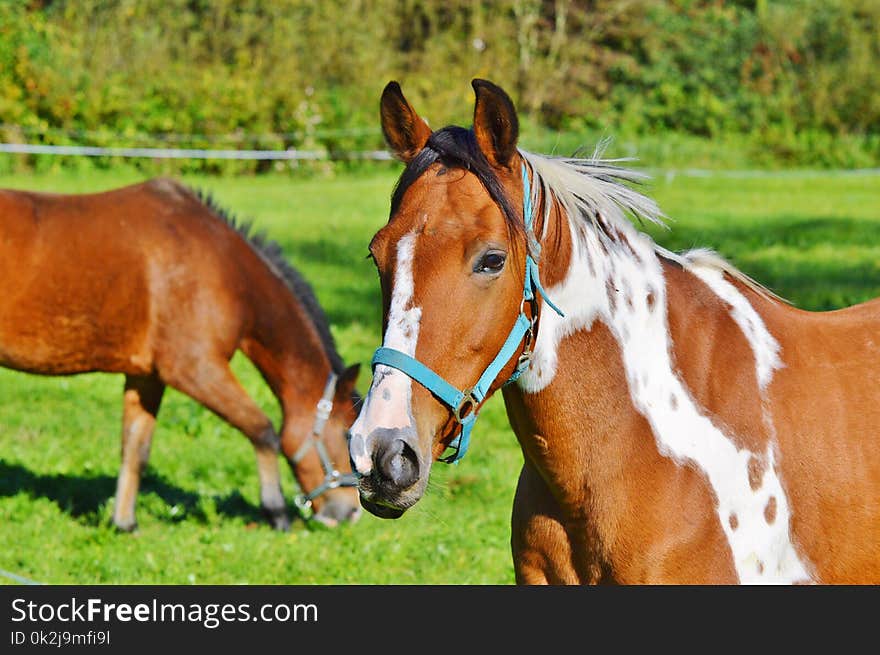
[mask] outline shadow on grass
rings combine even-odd
[[[321,280],[319,299],[330,323],[339,327],[346,327],[352,324],[377,325],[381,324],[381,295],[378,275],[372,263],[366,259],[370,239],[362,239],[355,235],[339,235],[333,237],[299,241],[279,239],[289,263],[300,270],[313,287],[318,287],[317,281],[304,273],[303,268],[330,267],[343,270],[357,279],[357,284],[351,284],[350,280],[327,276]]]
[[[37,474],[18,464],[11,464],[0,460],[0,496],[12,496],[25,492],[32,498],[45,498],[55,503],[62,512],[88,525],[101,525],[104,521],[104,508],[115,492],[116,478],[107,475]],[[203,496],[170,483],[160,475],[148,470],[142,480],[139,498],[152,494],[159,497],[170,508],[180,508],[175,512],[153,513],[159,520],[171,523],[193,520],[202,523],[209,523],[213,514],[246,522],[264,522],[260,509],[249,502],[237,491],[221,496]]]
[[[716,224],[701,223],[699,227],[677,226],[673,221],[670,232],[651,227],[650,233],[667,247],[718,247],[729,244],[738,250],[777,245],[789,247],[808,247],[818,245],[845,246],[864,246],[874,244],[880,245],[880,223],[874,221],[835,217],[815,217],[807,219],[796,215],[775,216],[762,225],[756,219],[745,222],[738,220],[729,220],[720,216]]]
[[[805,262],[790,262],[783,261],[770,263],[762,262],[751,262],[742,269],[751,276],[789,301],[798,308],[813,311],[828,311],[851,306],[880,296],[880,274],[874,265],[867,263],[842,262],[834,265]]]
[[[828,217],[805,219],[794,216],[774,217],[766,226],[720,221],[716,226],[674,229],[667,233],[651,230],[654,236],[663,246],[676,251],[697,247],[713,248],[756,280],[787,299],[800,308],[816,311],[832,310],[852,305],[880,296],[880,269],[874,260],[854,260],[842,253],[839,258],[820,260],[789,259],[783,256],[776,259],[753,259],[751,254],[777,246],[797,251],[819,246],[838,247],[842,249],[880,247],[880,224],[870,221]]]

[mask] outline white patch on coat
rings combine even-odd
[[[762,392],[766,387],[772,378],[774,370],[782,367],[782,362],[779,356],[780,345],[767,329],[763,321],[749,302],[736,287],[725,279],[723,271],[713,267],[691,262],[685,256],[686,268],[701,280],[720,298],[730,305],[730,315],[740,328],[749,343],[755,358],[757,379]]]
[[[372,465],[370,444],[367,442],[371,433],[378,428],[406,428],[412,425],[411,401],[412,389],[412,379],[400,371],[381,364],[375,367],[372,384],[357,418],[351,429],[352,438],[350,446],[351,455],[358,472],[364,475],[370,473]],[[422,308],[410,306],[414,295],[413,262],[416,234],[410,232],[398,241],[394,280],[386,330],[382,346],[397,350],[414,357],[418,338]]]
[[[573,252],[565,280],[548,290],[548,295],[565,313],[564,319],[548,309],[543,311],[531,364],[517,382],[524,391],[533,393],[545,388],[553,380],[558,366],[557,353],[560,340],[577,331],[588,329],[597,318],[607,325],[618,342],[634,407],[649,421],[661,454],[681,462],[691,462],[705,474],[718,500],[717,514],[731,549],[734,564],[741,583],[792,583],[811,579],[792,543],[789,530],[790,512],[786,496],[774,467],[773,439],[764,454],[737,448],[734,441],[702,411],[676,372],[672,359],[672,346],[667,320],[666,283],[653,241],[633,228],[620,211],[602,207],[604,222],[620,234],[613,240],[587,219],[569,218]],[[778,345],[748,301],[720,275],[698,268],[700,277],[731,306],[731,315],[744,332],[755,354],[757,379],[761,393],[772,378],[773,370],[779,367]],[[523,155],[550,190],[563,189],[556,198],[566,206],[564,187],[559,186],[563,164],[531,155]],[[747,466],[753,455],[766,464],[760,486],[752,491]],[[769,523],[763,514],[769,498],[775,498],[776,518]],[[580,186],[578,196],[592,200]],[[645,301],[650,293],[654,301]]]

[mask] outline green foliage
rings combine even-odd
[[[509,89],[523,114],[533,124],[578,138],[597,132],[623,137],[680,134],[711,140],[737,135],[757,165],[876,166],[880,158],[880,4],[874,0],[591,0],[366,0],[313,2],[309,0],[66,0],[42,1],[0,0],[0,136],[4,141],[99,145],[176,145],[188,147],[279,148],[337,151],[383,148],[376,114],[379,94],[387,80],[400,79],[408,95],[435,125],[469,122],[473,100],[467,82],[473,77],[487,77]],[[323,172],[324,164],[184,160],[161,163],[138,161],[140,168],[157,172],[242,172],[290,169]],[[60,162],[45,155],[0,160],[0,167],[56,168]],[[100,159],[91,163],[63,161],[65,166],[117,166],[116,160]]]

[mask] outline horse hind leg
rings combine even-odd
[[[127,532],[136,529],[135,506],[142,473],[148,461],[154,427],[165,386],[156,376],[126,376],[124,398],[122,442],[122,461],[117,483],[113,522],[118,529]]]
[[[202,404],[249,438],[255,450],[260,484],[261,509],[272,526],[278,530],[286,530],[291,526],[281,486],[278,459],[280,448],[280,439],[270,420],[241,385],[225,360],[207,357],[187,369],[177,366],[176,371],[188,371],[183,375],[172,373],[165,376],[167,383]]]

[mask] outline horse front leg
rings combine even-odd
[[[280,439],[270,420],[241,385],[229,366],[229,362],[214,355],[207,354],[196,360],[178,363],[173,369],[163,371],[163,376],[167,383],[202,404],[248,437],[255,449],[260,486],[261,509],[272,526],[278,530],[288,530],[290,522],[282,490],[278,462],[280,450]]]
[[[129,532],[136,529],[135,506],[142,473],[147,464],[157,415],[165,386],[156,376],[126,376],[124,397],[122,441],[122,461],[117,483],[113,521],[118,530]]]
[[[564,526],[562,512],[543,479],[527,461],[523,467],[517,485],[512,514],[511,544],[515,574],[517,584],[526,585],[553,584],[579,584],[598,581],[583,578],[578,572],[574,562],[576,554],[570,537]]]

